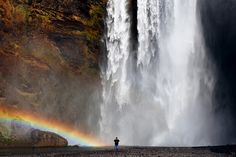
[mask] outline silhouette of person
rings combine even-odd
[[[120,140],[116,137],[114,140],[115,146],[115,150],[118,151],[118,147],[119,143]]]

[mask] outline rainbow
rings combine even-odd
[[[57,134],[62,136],[70,141],[74,141],[72,142],[83,146],[104,146],[105,144],[100,140],[90,135],[88,135],[83,132],[76,129],[72,129],[72,127],[54,120],[50,119],[46,119],[32,113],[27,112],[1,106],[0,107],[0,121],[7,122],[15,121],[23,125],[27,125],[37,129],[53,132]]]

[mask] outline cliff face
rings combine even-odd
[[[92,133],[99,128],[98,121],[100,117],[99,104],[100,96],[96,91],[100,90],[99,61],[99,56],[102,51],[103,44],[101,41],[104,29],[104,20],[106,9],[106,0],[9,0],[0,0],[0,104],[34,112],[41,114],[45,117],[52,117],[75,126],[85,131]]]
[[[206,46],[210,56],[212,57],[213,61],[216,66],[216,84],[214,92],[215,110],[219,117],[218,121],[222,124],[223,135],[220,135],[222,139],[225,143],[235,143],[236,139],[236,125],[235,127],[236,119],[236,77],[235,73],[236,61],[235,63],[236,57],[236,1],[234,0],[198,0],[201,18]]]
[[[70,70],[81,76],[89,76],[90,80],[92,75],[98,75],[98,56],[101,51],[101,43],[100,41],[103,34],[103,18],[105,14],[105,10],[106,0],[99,0],[95,1],[91,0],[84,1],[80,0],[77,1],[73,0],[49,1],[43,0],[21,0],[23,1],[17,0],[12,1],[8,0],[0,0],[0,15],[1,17],[0,21],[1,31],[0,29],[1,37],[1,56],[7,58],[10,54],[12,56],[24,64],[46,71],[52,68],[60,66],[59,70],[63,69]]]

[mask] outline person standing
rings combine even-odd
[[[118,147],[119,143],[120,140],[116,137],[114,140],[115,146],[115,150],[118,151]]]

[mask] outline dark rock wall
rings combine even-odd
[[[216,85],[214,90],[215,110],[216,114],[218,114],[220,118],[219,118],[225,131],[222,140],[225,143],[230,143],[236,142],[236,78],[236,0],[200,0],[198,1],[201,17],[201,18],[206,46],[209,54],[213,59],[213,61],[216,66]]]

